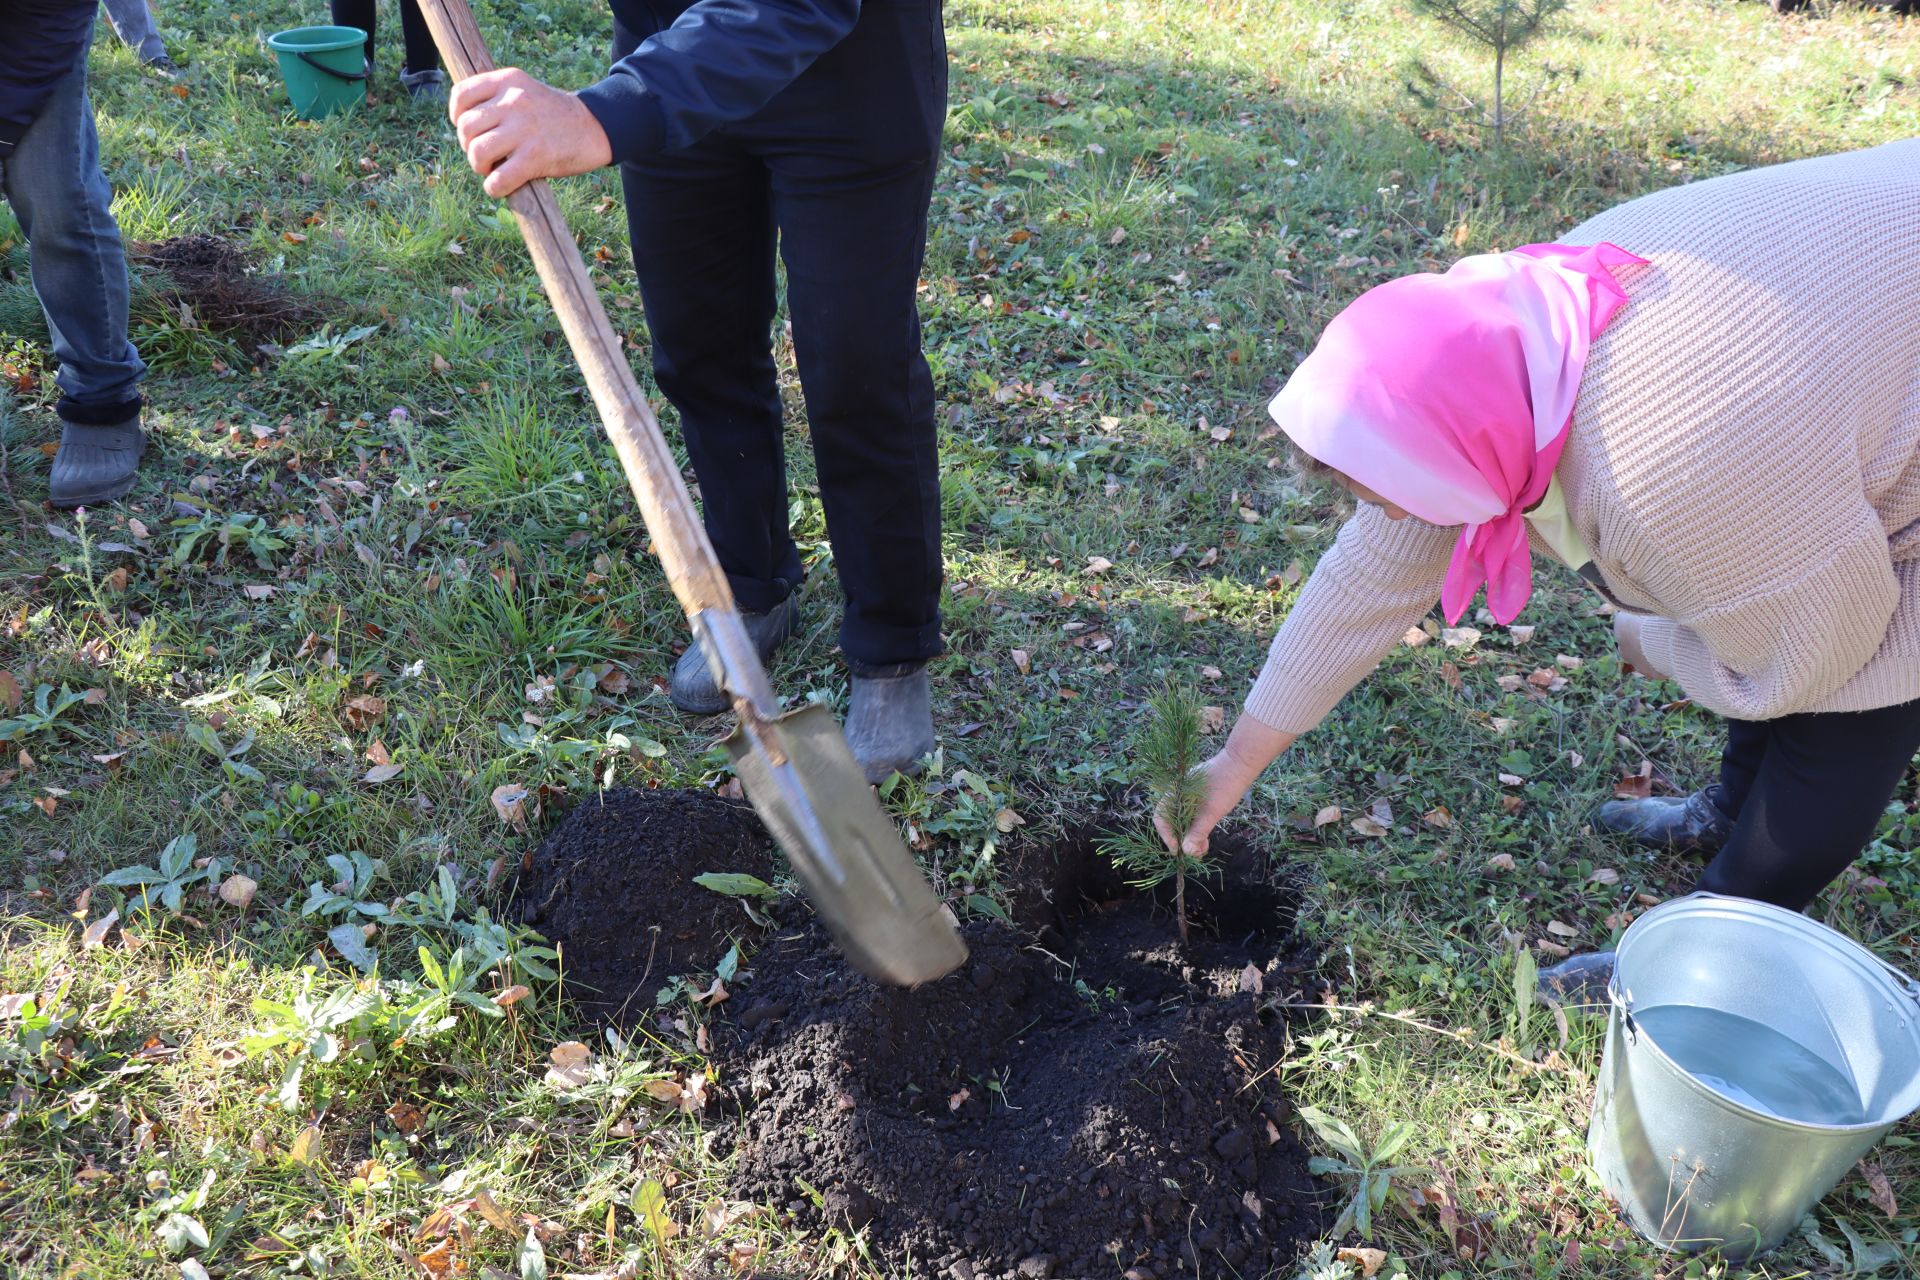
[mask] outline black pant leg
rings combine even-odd
[[[782,421],[770,332],[775,309],[774,232],[765,167],[717,135],[688,148],[621,165],[631,243],[650,335],[653,371],[660,390],[675,409],[699,485],[705,526],[741,609],[764,613],[784,601],[803,576],[799,556],[789,532]]]
[[[1860,855],[1920,744],[1920,701],[1898,706],[1862,712],[1793,715],[1770,722],[1764,756],[1729,840],[1708,866],[1699,883],[1700,889],[1766,901],[1798,911]]]
[[[399,0],[404,46],[404,69],[410,73],[438,69],[441,65],[438,51],[418,0]]]
[[[941,510],[932,379],[921,348],[917,293],[945,108],[947,69],[938,0],[867,8],[853,34],[756,118],[745,134],[770,167],[796,352],[826,519],[847,606],[840,634],[842,650],[856,669],[922,661],[940,653]]]
[[[1737,818],[1745,805],[1764,759],[1772,722],[1727,720],[1727,744],[1722,756],[1717,793],[1714,797],[1720,810],[1730,818]]]
[[[330,0],[330,18],[334,25],[356,27],[366,31],[367,37],[364,46],[364,55],[370,65],[374,57],[377,15],[376,0]]]

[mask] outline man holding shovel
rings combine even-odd
[[[940,507],[931,377],[920,347],[916,293],[944,113],[947,71],[939,0],[613,0],[616,63],[604,79],[576,93],[561,92],[512,67],[473,76],[454,87],[449,110],[468,160],[496,199],[531,181],[620,163],[657,384],[677,409],[703,498],[705,524],[763,661],[791,634],[802,567],[788,528],[781,408],[771,347],[777,242],[788,272],[788,305],[825,512],[846,604],[839,640],[853,676],[846,738],[870,781],[911,769],[934,745],[926,662],[939,653]],[[671,698],[689,713],[714,714],[729,706],[699,646],[689,646],[673,669]]]

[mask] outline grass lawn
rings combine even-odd
[[[266,353],[211,326],[140,267],[135,338],[149,363],[155,447],[130,501],[79,520],[43,507],[55,389],[18,230],[0,214],[0,458],[0,693],[13,705],[0,792],[0,993],[37,994],[37,1017],[0,1016],[0,1274],[26,1277],[443,1275],[694,1274],[704,1259],[793,1275],[904,1275],[853,1238],[804,1236],[761,1214],[705,1232],[725,1172],[697,1122],[629,1097],[638,1082],[699,1066],[661,1042],[616,1055],[625,1086],[562,1096],[544,1082],[552,1046],[581,1034],[535,940],[501,924],[485,889],[569,803],[606,785],[720,787],[719,723],[683,722],[660,687],[684,628],[512,224],[465,173],[443,117],[398,93],[394,26],[369,110],[315,125],[290,120],[262,35],[319,18],[313,5],[167,0],[159,13],[187,74],[176,86],[149,77],[107,36],[92,56],[102,147],[129,240],[218,235],[325,310]],[[956,904],[993,898],[1000,843],[1141,820],[1128,746],[1148,696],[1172,675],[1232,712],[1340,513],[1290,485],[1262,406],[1332,313],[1369,284],[1472,252],[1552,238],[1595,209],[1672,182],[1920,133],[1920,23],[1855,10],[1781,19],[1756,2],[1588,0],[1518,61],[1518,99],[1556,70],[1498,156],[1465,118],[1422,109],[1403,88],[1415,54],[1473,93],[1491,66],[1393,0],[958,0],[947,13],[954,79],[922,298],[944,432],[948,655],[936,665],[943,751],[932,774],[886,795]],[[1642,901],[1684,889],[1693,867],[1634,853],[1587,830],[1590,807],[1644,760],[1680,790],[1708,778],[1719,735],[1675,690],[1622,677],[1595,600],[1563,576],[1536,593],[1529,636],[1483,624],[1477,645],[1406,647],[1268,775],[1240,819],[1298,879],[1338,1012],[1302,1019],[1282,1071],[1295,1096],[1349,1122],[1365,1140],[1410,1121],[1401,1191],[1373,1229],[1396,1274],[1574,1276],[1912,1274],[1920,1257],[1920,1157],[1900,1132],[1822,1204],[1803,1236],[1752,1268],[1662,1261],[1616,1222],[1582,1159],[1601,1022],[1528,1017],[1514,994],[1515,951],[1604,945]],[[814,563],[802,631],[772,673],[783,693],[845,705],[833,579],[789,345],[780,345],[797,446],[792,520]],[[1909,804],[1813,913],[1914,970],[1915,832]],[[574,86],[601,67],[610,24],[592,0],[478,5],[498,56]],[[615,180],[603,173],[558,187],[617,325],[646,347]],[[101,877],[139,865],[187,879],[177,914]],[[435,1255],[432,1214],[485,1190],[491,1200]],[[258,885],[247,906],[211,896],[209,873]],[[645,1212],[657,1194],[679,1232],[662,1244]],[[503,1011],[490,997],[517,983],[532,993]]]

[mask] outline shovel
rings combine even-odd
[[[726,744],[746,794],[785,852],[817,911],[856,966],[876,980],[907,986],[939,978],[961,965],[967,954],[957,930],[876,800],[831,713],[818,703],[782,715],[684,481],[634,378],[547,182],[535,180],[506,197],[638,502],[666,574],[713,672],[731,699],[739,722]],[[455,81],[495,67],[466,0],[421,0],[435,40]]]

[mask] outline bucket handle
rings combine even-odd
[[[342,81],[354,82],[368,79],[367,73],[363,70],[359,72],[343,72],[320,61],[305,51],[290,50],[300,61],[317,70]]]

